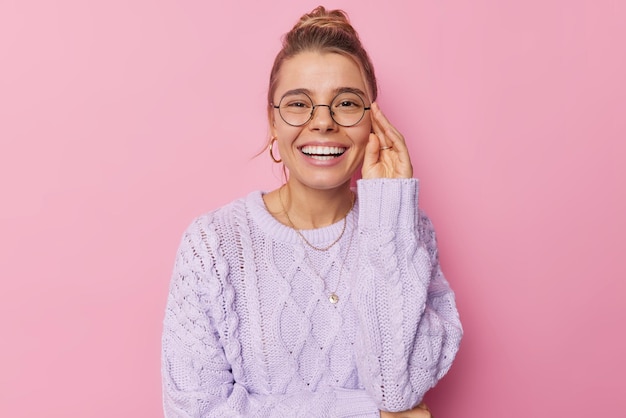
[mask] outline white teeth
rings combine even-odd
[[[318,146],[305,146],[300,149],[305,154],[316,157],[319,159],[329,159],[335,156],[341,155],[345,152],[346,148],[340,147]],[[325,157],[327,158],[320,158]]]

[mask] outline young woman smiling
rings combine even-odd
[[[268,96],[268,113],[271,135],[267,148],[272,159],[286,168],[286,183],[270,192],[256,191],[194,220],[182,238],[171,283],[164,324],[162,367],[165,417],[433,417],[421,399],[447,372],[459,347],[462,331],[453,293],[439,267],[434,227],[418,206],[418,186],[404,139],[376,105],[377,87],[372,64],[344,12],[319,7],[303,17],[286,36],[271,72]],[[361,176],[353,190],[350,183],[358,172]]]

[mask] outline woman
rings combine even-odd
[[[268,149],[272,160],[285,166],[287,182],[274,191],[253,193],[196,219],[184,234],[177,257],[164,320],[162,370],[166,417],[227,417],[236,416],[281,417],[432,417],[421,398],[448,370],[459,347],[462,331],[452,292],[439,267],[433,226],[417,206],[418,187],[403,136],[389,123],[375,102],[377,90],[373,67],[345,13],[319,7],[303,17],[286,36],[270,75],[268,114],[271,133]],[[351,179],[361,170],[356,190],[351,189]]]

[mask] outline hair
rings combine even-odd
[[[268,95],[268,106],[271,106],[278,79],[278,75],[284,61],[289,59],[303,52],[331,52],[348,56],[355,60],[360,67],[370,90],[372,102],[377,98],[377,83],[372,63],[366,51],[363,47],[357,33],[350,23],[347,14],[341,10],[326,10],[323,6],[319,6],[311,12],[303,15],[290,31],[283,36],[282,43],[282,48],[276,56],[270,75]]]

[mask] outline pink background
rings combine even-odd
[[[0,351],[0,417],[161,417],[159,356],[161,323],[171,267],[181,234],[193,217],[255,189],[269,190],[279,185],[281,173],[265,153],[253,159],[266,140],[265,99],[269,69],[283,33],[318,1],[229,2],[138,0],[82,1],[0,0]],[[467,336],[450,374],[426,397],[438,418],[463,418],[624,416],[625,341],[626,250],[626,137],[626,3],[621,1],[398,1],[346,0],[326,3],[348,11],[375,63],[381,87],[379,103],[407,138],[422,187],[421,202],[438,227],[443,267],[456,292]]]

